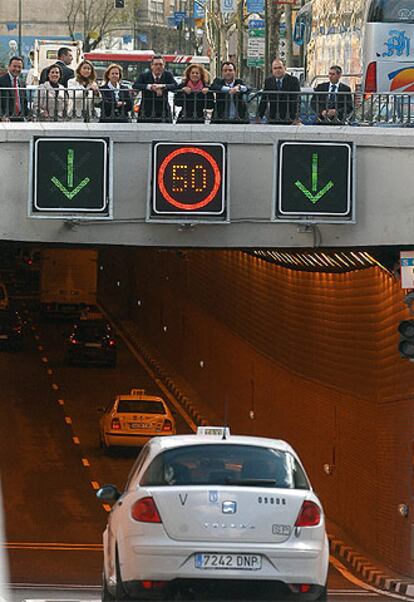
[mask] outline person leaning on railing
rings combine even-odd
[[[131,92],[127,86],[121,83],[122,81],[123,71],[120,65],[113,63],[106,70],[104,76],[104,84],[100,87],[100,91],[102,99],[102,104],[100,122],[130,122],[129,113],[132,109],[133,105]]]
[[[28,116],[29,112],[25,87],[21,78],[20,78],[24,63],[22,58],[18,56],[13,56],[9,61],[8,69],[6,73],[0,77],[0,117],[9,121],[23,121]]]
[[[214,96],[209,90],[208,84],[209,80],[209,75],[202,65],[194,63],[188,66],[184,75],[183,81],[179,86],[175,95],[175,106],[183,107],[177,119],[177,123],[204,123],[205,119],[205,110],[214,108]]]
[[[266,78],[258,109],[258,114],[256,119],[259,123],[263,118],[269,104],[268,117],[268,124],[296,124],[300,123],[299,117],[300,107],[300,84],[298,79],[286,72],[285,62],[279,58],[275,58],[272,63],[272,76]]]
[[[353,110],[353,101],[350,87],[339,81],[342,75],[342,68],[337,65],[331,65],[328,75],[329,81],[320,84],[315,87],[315,93],[312,97],[311,102],[311,106],[317,115],[319,124],[329,125],[341,123],[344,123]]]
[[[61,70],[58,64],[53,64],[47,68],[46,77],[46,81],[38,86],[37,90],[34,91],[33,104],[33,112],[34,118],[41,120],[57,120],[63,117],[65,108],[65,88],[59,83],[61,76]]]
[[[84,58],[78,65],[75,72],[75,78],[69,80],[67,85],[68,91],[68,106],[67,113],[69,118],[83,118],[87,120],[95,115],[95,107],[101,104],[101,96],[98,85],[96,81],[96,74],[92,63]]]
[[[221,66],[221,77],[216,77],[209,88],[216,93],[216,102],[212,118],[212,123],[236,123],[240,122],[245,123],[249,123],[249,118],[246,100],[246,95],[249,91],[247,87],[242,80],[236,77],[236,68],[234,63],[230,61],[224,61]]]
[[[146,71],[140,74],[138,78],[133,85],[133,89],[142,93],[142,100],[138,116],[138,121],[157,122],[172,122],[172,116],[168,99],[168,92],[174,92],[177,88],[177,84],[171,72],[165,70],[165,63],[164,58],[160,55],[154,55],[151,60],[150,71]]]

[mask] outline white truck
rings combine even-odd
[[[56,62],[58,58],[58,50],[62,47],[66,47],[72,50],[73,58],[72,63],[68,66],[74,70],[75,70],[82,57],[83,51],[83,43],[79,40],[43,40],[35,39],[34,51],[33,74],[33,84],[37,86],[40,82],[40,76],[44,68]]]
[[[96,305],[97,275],[97,264],[98,254],[95,249],[83,248],[50,248],[42,251],[41,262],[40,287],[40,304],[41,312],[44,317],[72,318],[77,319],[83,311]]]

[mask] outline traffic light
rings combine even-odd
[[[414,357],[414,319],[401,321],[398,327],[398,329],[400,336],[399,351],[402,356],[410,359]]]
[[[115,0],[115,8],[122,8],[122,10],[125,6],[125,0]]]

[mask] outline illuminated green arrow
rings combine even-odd
[[[84,178],[75,188],[73,188],[74,182],[74,149],[69,148],[67,152],[67,167],[66,171],[67,179],[66,187],[57,177],[53,176],[51,179],[52,183],[70,200],[72,200],[90,181],[89,177]]]
[[[303,184],[298,180],[294,183],[297,187],[312,203],[316,204],[334,185],[333,181],[329,180],[327,184],[320,190],[318,192],[318,154],[313,152],[312,157],[312,171],[311,176],[312,192]]]

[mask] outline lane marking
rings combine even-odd
[[[43,363],[48,363],[48,358],[46,356],[42,356],[41,360],[42,360]]]
[[[52,389],[56,390],[60,389],[59,388],[58,384],[54,383],[52,385]]]
[[[72,424],[72,420],[71,417],[67,416],[65,416],[65,420],[66,424],[70,425]]]
[[[72,439],[73,439],[73,443],[77,445],[80,445],[80,441],[78,437],[77,436],[73,436]]]
[[[96,481],[91,481],[92,488],[95,490],[99,490],[100,488],[100,486],[98,482]]]
[[[47,374],[49,375],[53,375],[53,370],[50,368],[47,369]]]
[[[102,507],[103,507],[105,511],[109,513],[112,509],[112,506],[108,504],[103,504]]]
[[[86,458],[82,458],[82,464],[86,467],[90,467],[90,464],[88,459]]]
[[[64,401],[63,399],[58,399],[57,402],[60,406],[63,406],[65,402]]]
[[[330,564],[336,568],[347,580],[356,585],[362,589],[370,592],[374,592],[375,594],[388,597],[408,601],[413,599],[408,597],[385,590],[379,589],[371,585],[366,583],[353,575],[347,569],[339,560],[332,556],[330,556]]]

